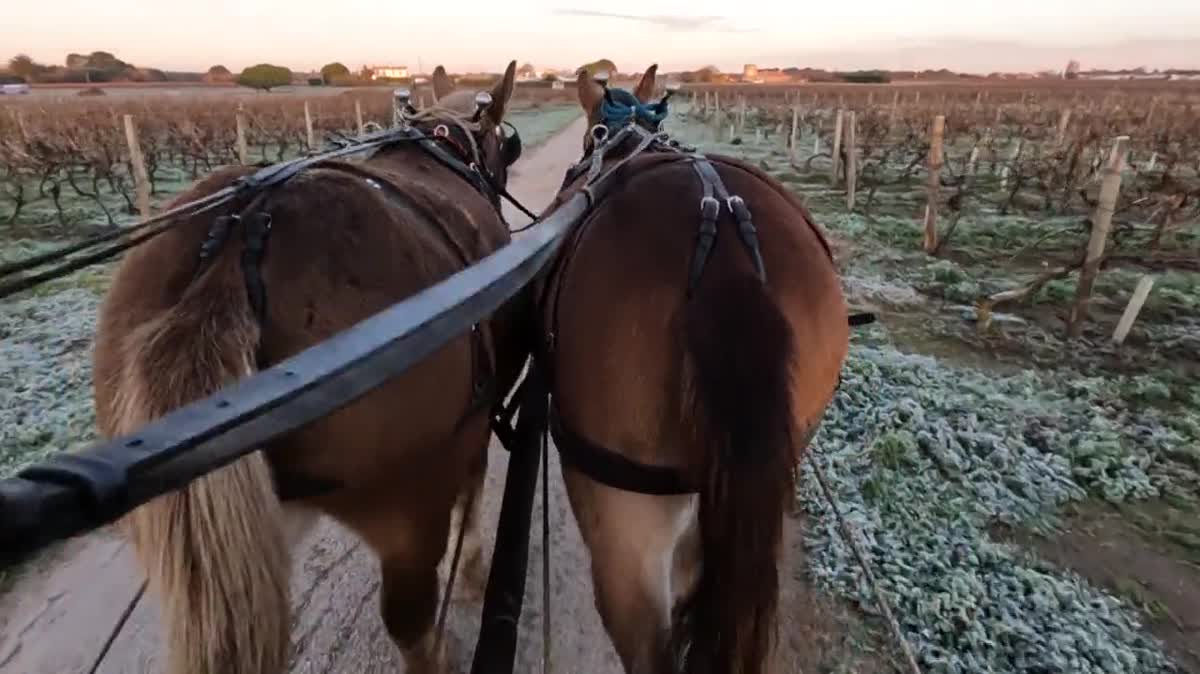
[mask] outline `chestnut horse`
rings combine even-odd
[[[701,223],[705,202],[696,156],[663,144],[631,158],[611,175],[612,185],[564,245],[538,291],[553,402],[553,427],[572,509],[590,553],[597,609],[627,672],[641,674],[669,673],[754,674],[766,671],[774,645],[783,519],[794,498],[799,462],[835,390],[848,348],[847,308],[828,244],[802,205],[781,184],[753,166],[724,156],[707,158],[727,196],[707,203],[716,225],[711,249],[705,254]],[[591,125],[606,124],[615,135],[610,110],[635,111],[648,103],[655,88],[655,67],[649,68],[633,92],[609,91],[582,72],[577,82],[579,99]],[[579,190],[583,179],[569,175],[552,208]],[[632,152],[618,145],[604,154],[604,171]],[[751,214],[758,242],[749,242],[745,226]],[[738,196],[747,208],[736,217],[730,212]],[[596,145],[590,132],[583,145],[589,155]],[[666,115],[663,109],[642,107],[646,115]],[[641,126],[655,131],[658,119]]]
[[[412,672],[443,671],[445,660],[432,629],[439,597],[438,567],[447,549],[452,511],[461,497],[482,491],[492,405],[516,380],[528,350],[517,302],[510,302],[472,333],[454,339],[403,374],[347,406],[132,512],[120,522],[164,607],[171,674],[280,674],[287,666],[289,639],[289,549],[295,538],[291,515],[306,525],[321,511],[343,523],[369,545],[381,562],[381,617]],[[254,283],[240,265],[255,214],[233,222],[230,239],[200,267],[197,255],[214,230],[212,215],[195,215],[127,254],[102,305],[94,356],[97,421],[104,436],[129,433],[153,419],[320,342],[460,270],[511,240],[494,194],[410,141],[385,146],[364,161],[323,161],[283,183],[234,203],[227,212],[239,212],[252,197],[273,223]],[[412,126],[444,135],[441,147],[493,188],[503,188],[520,141],[501,127],[514,87],[515,61],[474,116],[473,92],[457,92],[440,66],[433,79],[439,105],[413,115]],[[234,166],[206,178],[175,201],[182,204],[213,193],[253,170]],[[463,558],[482,581],[481,541],[470,525]]]

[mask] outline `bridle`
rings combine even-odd
[[[504,173],[503,180],[490,167],[480,142],[487,139],[488,127],[483,124],[483,112],[494,102],[489,92],[479,92],[475,97],[475,112],[469,115],[437,105],[420,111],[411,106],[409,91],[402,89],[395,93],[397,116],[401,129],[408,129],[422,136],[416,139],[417,143],[437,160],[463,177],[488,198],[496,209],[500,211],[500,198],[506,199],[525,215],[536,220],[536,215],[517,200],[506,190],[507,170],[521,157],[523,147],[519,131],[507,120],[491,128],[497,140],[496,153],[500,169]],[[503,127],[508,127],[512,133],[504,133]]]

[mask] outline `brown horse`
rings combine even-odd
[[[727,157],[708,156],[729,194],[742,197],[756,224],[765,282],[727,207],[721,200],[715,242],[698,278],[692,270],[701,218],[702,183],[688,154],[653,149],[628,161],[613,174],[613,184],[565,244],[539,292],[563,473],[572,508],[590,552],[597,608],[627,672],[641,674],[675,673],[754,674],[766,671],[774,643],[783,517],[793,501],[799,462],[833,394],[848,347],[847,308],[827,242],[804,208],[782,185],[755,167]],[[608,473],[644,475],[677,477],[684,488],[619,488],[595,475],[595,452],[605,453]],[[603,87],[582,73],[577,83],[580,102],[592,125],[602,122]],[[633,93],[644,104],[654,91],[656,66],[649,68]],[[555,203],[562,203],[582,186],[580,178],[565,184]],[[617,147],[605,156],[605,169],[630,152]],[[586,153],[594,148],[591,134],[583,140]]]
[[[518,304],[512,301],[473,333],[454,339],[401,376],[343,408],[132,512],[122,523],[152,584],[163,600],[171,673],[279,674],[288,666],[289,622],[289,514],[304,513],[302,524],[322,511],[346,525],[377,553],[382,572],[381,613],[411,672],[442,671],[445,657],[432,646],[439,591],[438,567],[447,549],[452,511],[461,497],[482,490],[492,404],[515,382],[528,350]],[[102,306],[95,350],[95,398],[100,429],[107,436],[132,432],[144,423],[315,344],[445,278],[506,244],[511,238],[495,202],[444,163],[412,143],[398,143],[360,162],[324,161],[264,193],[255,211],[271,215],[273,226],[259,270],[266,311],[257,314],[240,261],[246,244],[234,235],[198,270],[197,257],[214,221],[211,215],[193,216],[127,255]],[[443,124],[445,150],[466,164],[477,161],[501,188],[515,156],[501,125],[514,88],[515,61],[491,93],[492,101],[475,120],[472,92],[457,92],[440,66],[433,79],[439,105],[414,115],[413,125],[430,133]],[[234,166],[205,179],[175,201],[180,204],[214,193],[253,169]],[[464,564],[481,571],[480,539],[472,532],[465,543]],[[249,197],[232,204],[229,213],[245,208]]]

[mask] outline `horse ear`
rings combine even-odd
[[[643,103],[649,103],[655,92],[657,64],[653,64],[645,71],[633,94]]]
[[[447,74],[446,70],[442,65],[438,65],[435,69],[432,75],[432,81],[435,97],[440,100],[444,98],[453,92],[455,88],[454,84]]]
[[[596,83],[586,68],[580,68],[577,72],[577,86],[579,99],[581,106],[586,114],[590,116],[597,108],[604,96],[604,92],[603,87]]]
[[[489,117],[494,124],[498,125],[503,121],[507,106],[514,92],[516,71],[517,65],[515,59],[509,63],[502,79],[497,83],[492,92],[492,102],[487,111]]]

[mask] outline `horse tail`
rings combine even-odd
[[[792,392],[793,330],[780,308],[758,277],[748,274],[701,284],[684,310],[684,350],[685,412],[694,424],[694,443],[702,449],[702,485],[698,503],[702,567],[696,590],[681,608],[680,622],[685,652],[679,653],[688,674],[757,674],[763,671],[775,635],[778,585],[777,568],[782,542],[782,519],[793,498],[797,478],[793,452]]]
[[[284,671],[289,643],[290,614],[288,590],[289,563],[282,508],[276,496],[269,466],[261,452],[255,452],[191,482],[185,488],[156,498],[131,512],[120,524],[132,541],[152,588],[162,598],[163,614],[170,649],[168,671],[172,674],[209,674],[215,672],[274,674]],[[241,245],[231,241],[205,272],[193,282],[176,305],[131,331],[120,346],[123,368],[118,377],[112,408],[115,433],[128,433],[178,407],[211,394],[223,386],[254,371],[260,328],[249,301],[238,261]]]

